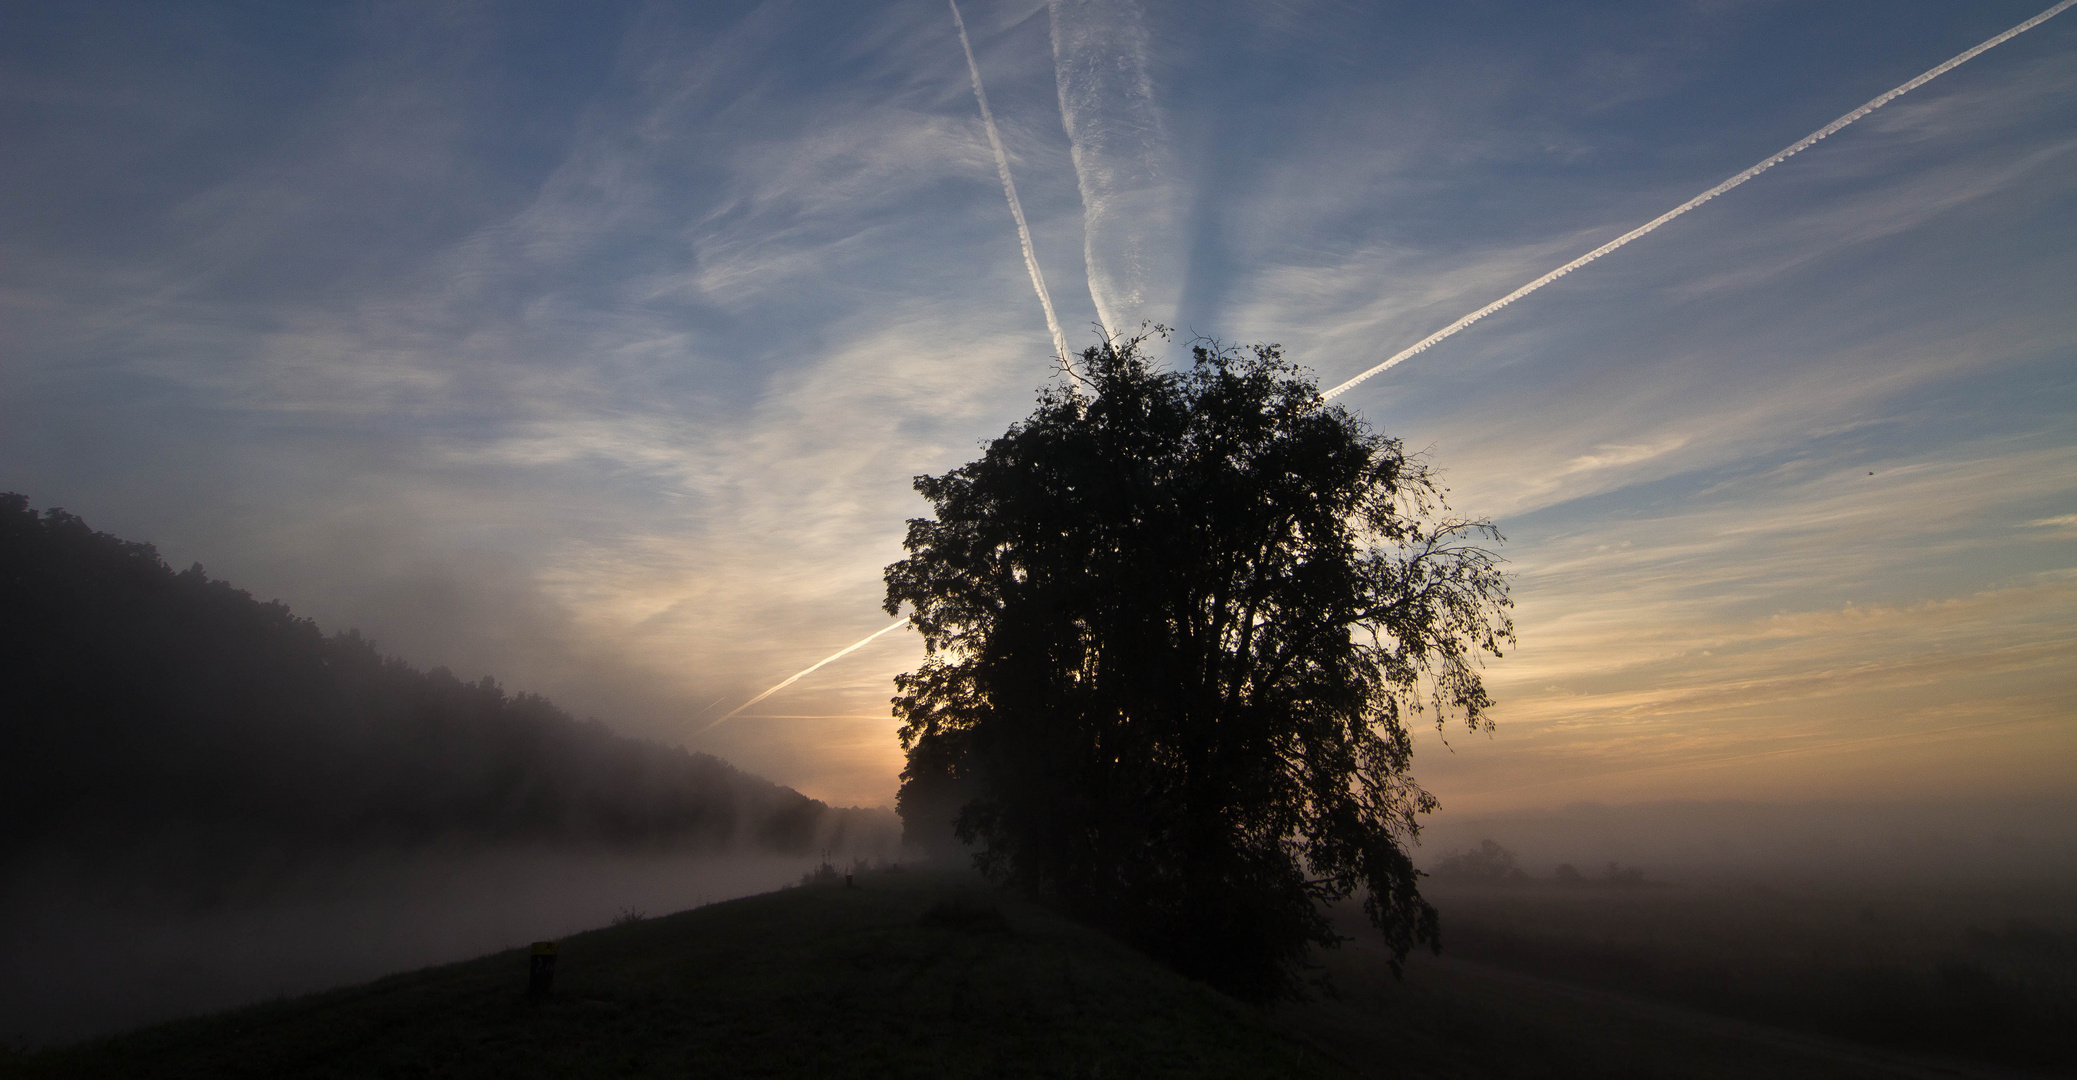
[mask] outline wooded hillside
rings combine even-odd
[[[195,566],[176,573],[151,546],[100,533],[61,509],[36,513],[21,494],[0,497],[0,858],[40,849],[76,854],[133,847],[171,834],[218,849],[318,850],[454,840],[809,852],[893,831],[886,812],[838,810],[706,755],[619,736],[596,720],[578,721],[540,695],[507,693],[488,678],[468,683],[444,669],[418,671],[353,631],[328,635],[280,602],[264,603]]]

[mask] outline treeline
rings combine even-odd
[[[1428,874],[1439,880],[1460,883],[1488,885],[1523,885],[1543,883],[1567,887],[1640,888],[1654,883],[1646,881],[1643,868],[1634,866],[1626,867],[1614,861],[1607,862],[1598,875],[1589,877],[1570,863],[1559,863],[1550,879],[1535,878],[1518,866],[1516,853],[1489,838],[1482,841],[1478,848],[1447,853]]]
[[[463,841],[802,853],[882,839],[897,827],[885,812],[840,810],[738,770],[717,758],[618,736],[596,721],[577,721],[540,695],[504,693],[490,678],[466,683],[444,669],[420,672],[354,632],[329,635],[279,602],[264,603],[195,567],[176,573],[151,546],[93,531],[74,514],[32,511],[23,495],[4,494],[0,507],[0,859],[40,850],[69,854],[119,850],[169,836],[292,852]]]

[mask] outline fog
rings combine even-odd
[[[32,511],[20,495],[0,495],[0,563],[10,570],[0,605],[0,682],[9,688],[0,741],[0,1039],[45,1046],[185,1014],[334,986],[609,924],[617,916],[664,913],[785,885],[821,861],[894,857],[901,827],[890,810],[833,807],[710,756],[622,735],[596,719],[579,720],[540,696],[408,665],[354,632],[333,633],[195,569],[175,573],[151,547],[95,531],[72,514]]]
[[[632,915],[652,917],[790,885],[819,863],[819,857],[770,855],[696,856],[508,848],[375,853],[299,869],[264,891],[217,897],[160,888],[150,876],[116,877],[110,871],[145,871],[145,867],[32,866],[12,868],[0,892],[0,1036],[16,1045],[45,1046],[106,1034],[166,1019],[334,987],[606,926]],[[886,847],[872,852],[831,852],[838,861],[896,854]]]
[[[1753,877],[1959,885],[2034,884],[2077,888],[2077,802],[2060,799],[1895,804],[1838,802],[1772,803],[1729,801],[1662,802],[1627,805],[1576,804],[1558,809],[1457,816],[1440,811],[1424,828],[1418,862],[1431,871],[1448,853],[1474,848],[1489,838],[1514,851],[1524,872],[1545,877],[1560,863],[1595,869],[1611,861],[1640,868],[1657,880],[1700,882]]]
[[[785,886],[823,864],[899,860],[901,824],[890,810],[833,807],[708,755],[628,737],[533,694],[410,666],[354,632],[334,633],[196,569],[175,573],[150,546],[99,533],[71,514],[31,511],[22,496],[0,496],[0,558],[17,570],[0,624],[0,672],[11,689],[0,727],[0,1041],[55,1045],[176,1017],[338,986]],[[1681,802],[1432,817],[1417,855],[1428,870],[1490,841],[1503,874],[1442,874],[1429,883],[1455,956],[1678,998],[1775,1022],[1822,1014],[1827,1031],[1980,1055],[2054,1060],[2077,990],[2068,957],[2077,956],[2077,804],[2043,799],[1911,804]],[[1947,1030],[1937,1026],[1980,1006],[1998,1010]]]
[[[1709,1014],[1897,1049],[2031,1068],[2065,1066],[2077,1056],[2077,843],[2067,799],[1900,803],[1667,802],[1618,806],[1582,804],[1544,811],[1438,818],[1425,833],[1419,863],[1432,874],[1423,893],[1440,911],[1444,963],[1463,962],[1607,990],[1631,1001],[1677,1003]]]

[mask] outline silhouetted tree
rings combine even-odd
[[[1489,523],[1445,516],[1441,490],[1423,460],[1320,396],[1315,384],[1272,347],[1196,346],[1187,371],[1158,371],[1142,353],[1143,336],[1086,349],[1066,385],[1043,392],[1036,410],[961,469],[915,481],[937,516],[908,523],[907,558],[887,568],[889,612],[909,604],[929,654],[922,667],[896,680],[906,762],[899,804],[912,834],[955,829],[987,870],[1137,944],[1183,971],[1251,999],[1301,991],[1299,968],[1311,947],[1337,941],[1321,905],[1364,891],[1364,908],[1399,960],[1438,931],[1405,848],[1435,800],[1411,780],[1408,722],[1424,705],[1482,726],[1489,703],[1475,660],[1512,639],[1505,585],[1494,555],[1475,541],[1500,538]]]
[[[1639,866],[1624,867],[1613,861],[1609,861],[1604,868],[1603,880],[1608,886],[1623,888],[1635,888],[1644,885],[1644,870]]]
[[[1470,851],[1454,852],[1444,857],[1436,867],[1434,874],[1439,880],[1445,878],[1488,883],[1518,882],[1527,880],[1527,874],[1517,866],[1515,853],[1489,838],[1483,840],[1478,848]]]

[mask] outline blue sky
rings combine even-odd
[[[711,718],[882,625],[879,576],[920,503],[908,479],[956,466],[1029,408],[1052,352],[946,5],[894,4],[56,4],[10,13],[0,75],[0,486],[73,512],[417,661],[540,691],[630,732],[709,750],[837,803],[890,802],[899,765],[887,680],[919,656],[913,637],[892,634],[700,735]],[[1341,400],[1442,467],[1459,509],[1492,517],[1507,535],[1523,642],[1488,671],[1502,702],[1495,735],[1424,741],[1415,772],[1457,810],[1690,796],[1777,799],[2069,794],[2077,736],[2077,12],[1997,47],[1732,192],[1359,387]],[[1331,384],[1707,188],[1895,85],[2037,13],[2045,3],[1047,4],[972,1],[962,8],[1045,278],[1072,346],[1102,314],[1245,342],[1277,341]]]

